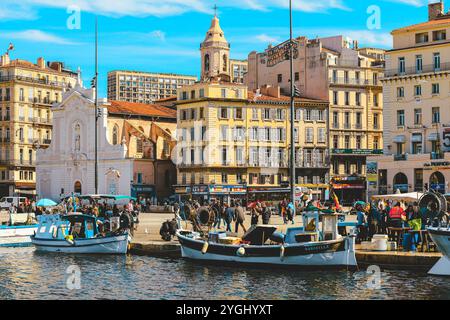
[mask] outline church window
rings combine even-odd
[[[204,68],[207,73],[210,69],[210,58],[208,53],[207,55],[206,53],[205,58],[204,64],[205,64]]]
[[[228,68],[227,67],[228,62],[227,61],[227,57],[226,53],[223,57],[223,71],[226,72],[227,72]]]
[[[117,145],[118,143],[118,127],[116,124],[113,128],[112,139],[112,143],[113,145]]]

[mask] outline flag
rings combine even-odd
[[[14,50],[14,45],[11,43],[10,42],[8,49],[8,51],[10,51]]]
[[[299,98],[301,97],[301,93],[299,88],[295,85],[294,86],[294,97],[298,97]]]
[[[332,193],[332,197],[334,201],[336,209],[336,210],[340,210],[341,208],[338,197],[337,196],[335,192],[334,191],[333,189],[331,192]]]

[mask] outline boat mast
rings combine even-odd
[[[290,0],[289,3],[290,25],[290,42],[289,46],[290,52],[289,56],[290,58],[290,93],[291,91],[290,108],[291,138],[291,150],[290,158],[291,156],[290,166],[291,182],[290,180],[291,192],[291,197],[294,210],[293,214],[295,215],[296,206],[295,205],[295,185],[296,181],[295,177],[296,173],[295,166],[295,113],[295,98],[294,75],[294,65],[293,56],[294,52],[293,33],[292,0]]]
[[[95,194],[98,194],[98,138],[98,121],[100,114],[98,106],[98,19],[96,16],[95,27],[95,83],[94,81],[95,87]]]

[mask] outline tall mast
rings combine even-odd
[[[294,209],[294,216],[296,208],[295,203],[296,171],[295,164],[295,126],[295,98],[294,75],[294,65],[293,56],[294,52],[293,39],[293,27],[292,4],[292,0],[290,0],[289,3],[290,25],[290,46],[289,44],[290,52],[290,87],[291,97],[290,106],[291,112],[290,116],[291,130],[291,141],[290,158],[291,156],[290,166],[291,182],[290,180],[291,192],[291,198]]]
[[[95,194],[98,194],[98,138],[98,121],[100,114],[99,115],[98,100],[98,19],[96,16],[95,27]]]

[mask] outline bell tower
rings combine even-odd
[[[207,31],[205,40],[200,44],[202,66],[201,67],[201,81],[207,81],[212,78],[220,76],[222,80],[230,81],[230,62],[229,60],[230,46],[225,38],[224,33],[220,26],[219,20],[216,13],[211,23],[209,30]],[[215,7],[216,11],[217,7]]]

